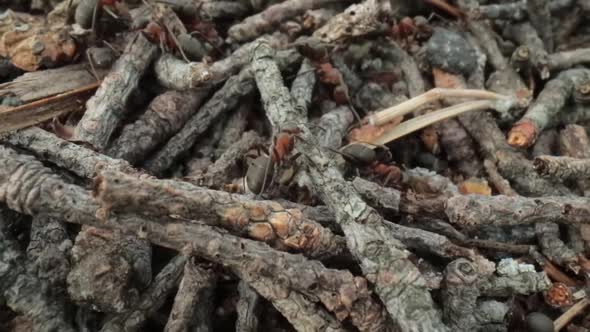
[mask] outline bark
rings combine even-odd
[[[579,48],[574,50],[558,52],[550,54],[548,60],[548,65],[550,69],[555,71],[560,70],[568,69],[580,64],[585,64],[590,62],[590,48]]]
[[[318,129],[314,131],[319,140],[319,144],[322,146],[337,149],[342,146],[342,142],[347,130],[354,120],[354,117],[348,106],[341,106],[323,115],[319,120],[317,124]]]
[[[153,174],[162,174],[168,169],[185,154],[187,153],[197,138],[205,132],[223,113],[235,108],[241,100],[240,98],[254,92],[255,88],[252,69],[249,65],[241,71],[240,74],[233,76],[225,82],[224,86],[215,93],[208,102],[203,105],[200,110],[187,121],[182,130],[175,135],[149,160],[143,166]],[[298,54],[288,51],[281,53],[282,64],[282,68],[288,67],[295,63],[299,58]]]
[[[158,274],[154,279],[150,286],[144,293],[136,304],[129,310],[121,314],[110,317],[105,323],[100,331],[103,332],[132,331],[140,331],[146,320],[158,310],[164,303],[166,299],[178,285],[181,279],[186,260],[185,256],[179,255],[171,260]]]
[[[113,210],[117,212],[138,213],[164,217],[172,215],[182,218],[201,220],[210,225],[225,227],[236,233],[269,243],[276,247],[285,247],[302,252],[311,257],[324,257],[341,254],[345,247],[343,239],[311,220],[305,219],[299,210],[285,210],[280,204],[270,201],[255,201],[242,196],[197,187],[188,183],[171,180],[148,180],[138,181],[121,173],[104,172],[96,180],[95,194],[106,210]]]
[[[232,236],[222,231],[194,222],[167,222],[160,219],[150,220],[133,215],[120,215],[99,221],[95,216],[101,214],[98,205],[87,192],[78,186],[67,184],[32,157],[20,155],[10,149],[0,146],[0,201],[6,203],[9,208],[31,215],[41,214],[53,217],[60,216],[68,222],[72,223],[114,228],[123,231],[143,234],[152,243],[179,251],[186,249],[188,245],[194,254],[226,266],[243,279],[252,284],[262,275],[273,281],[267,285],[282,285],[293,292],[300,292],[310,300],[316,302],[320,301],[341,320],[350,316],[354,324],[363,330],[380,330],[384,328],[385,320],[382,306],[372,299],[365,279],[353,276],[350,272],[325,268],[321,263],[309,260],[302,256],[277,251],[264,244]],[[266,293],[270,297],[273,293]]]
[[[171,310],[168,321],[164,329],[165,332],[179,332],[196,330],[202,332],[211,331],[211,323],[213,307],[211,304],[214,300],[214,294],[216,283],[216,279],[213,272],[196,264],[190,257],[186,262],[184,268],[184,273]]]
[[[560,131],[559,142],[559,149],[562,155],[577,158],[590,158],[590,140],[584,127],[577,125],[567,125],[564,129]],[[577,181],[578,188],[583,192],[584,196],[590,196],[590,179]]]
[[[470,14],[473,18],[496,19],[502,19],[514,21],[521,21],[527,18],[529,14],[527,8],[527,1],[518,1],[516,2],[502,3],[498,4],[482,5],[470,10]],[[561,10],[570,7],[574,4],[574,0],[555,0],[551,1],[547,1],[549,8],[552,12]]]
[[[549,61],[549,56],[543,41],[537,33],[537,32],[530,23],[526,22],[527,23],[514,24],[510,24],[506,26],[504,33],[521,45],[526,47],[528,57],[527,59],[537,71],[543,80],[548,79],[550,74]]]
[[[132,164],[137,165],[143,160],[161,144],[167,140],[180,130],[186,122],[194,113],[198,111],[198,107],[202,104],[209,94],[208,89],[195,92],[186,92],[168,91],[154,98],[148,107],[146,112],[139,117],[135,122],[124,127],[120,136],[112,143],[110,148],[107,150],[107,154],[115,158],[125,160]]]
[[[229,37],[238,42],[242,42],[254,39],[265,33],[269,32],[283,22],[291,18],[302,15],[308,10],[320,8],[333,3],[342,1],[334,0],[287,0],[270,6],[260,12],[245,19],[241,22],[232,26],[228,31]],[[351,2],[347,0],[346,2]]]
[[[240,2],[228,1],[211,1],[197,2],[190,0],[169,0],[165,2],[181,15],[191,17],[198,17],[206,19],[234,19],[242,17],[248,14],[249,10],[248,6]]]
[[[493,162],[488,159],[484,160],[484,166],[488,176],[488,179],[493,185],[500,195],[514,196],[518,194],[513,190],[508,181],[504,178],[502,176],[499,172],[496,166]]]
[[[360,37],[376,31],[380,28],[380,18],[389,15],[392,11],[392,5],[389,1],[377,0],[366,0],[359,4],[354,4],[350,6],[343,12],[333,17],[323,26],[314,32],[312,36],[317,38],[324,42],[329,43],[355,37]]]
[[[447,201],[446,214],[452,223],[464,225],[509,225],[530,224],[540,222],[553,222],[576,225],[590,222],[587,216],[590,211],[590,203],[587,198],[562,196],[551,196],[535,198],[530,198],[519,196],[485,196],[470,195],[466,196],[454,196]]]
[[[253,131],[248,131],[237,141],[211,165],[202,173],[198,174],[192,174],[185,180],[196,185],[216,189],[221,189],[224,185],[229,183],[234,179],[240,177],[241,169],[241,162],[245,159],[244,155],[253,149],[262,145],[265,141]]]
[[[296,103],[296,107],[306,116],[312,101],[313,93],[316,81],[315,69],[310,60],[305,59],[302,63],[295,79],[292,84],[291,91],[291,95]]]
[[[147,286],[151,281],[152,272],[151,265],[151,248],[149,242],[130,234],[125,234],[115,230],[109,230],[92,227],[82,227],[76,238],[75,244],[72,250],[72,269],[68,276],[68,291],[71,298],[80,305],[93,305],[101,311],[111,313],[119,313],[128,309],[137,296],[138,291]]]
[[[540,132],[550,124],[551,119],[556,117],[563,108],[566,102],[572,94],[575,86],[581,82],[587,80],[590,73],[584,69],[572,69],[562,72],[555,78],[547,83],[535,101],[528,109],[524,116],[513,126],[508,136],[508,142],[512,145],[518,147],[527,147],[533,144],[536,140]]]
[[[92,73],[88,70],[88,64],[76,64],[66,66],[59,68],[28,72],[10,82],[0,84],[0,97],[9,96],[14,96],[24,103],[28,103],[84,87],[96,82],[97,79],[102,79],[107,74],[107,70],[98,68],[96,72],[99,77],[94,77]]]
[[[590,158],[581,159],[569,157],[560,157],[544,155],[535,158],[534,163],[537,172],[542,176],[562,180],[562,181],[569,180],[578,180],[590,178]]]
[[[1,142],[23,149],[28,150],[36,156],[44,159],[58,166],[66,169],[83,178],[91,179],[98,175],[101,170],[108,170],[119,171],[131,174],[140,174],[130,164],[123,160],[112,158],[81,146],[67,141],[60,138],[51,133],[36,127],[32,127],[7,134],[3,137],[0,137]]]
[[[237,310],[238,316],[236,322],[236,332],[254,332],[258,331],[259,325],[260,305],[261,300],[259,295],[244,281],[240,281],[238,286],[239,296],[239,300],[237,304]]]
[[[154,68],[158,81],[164,86],[170,89],[182,90],[202,88],[213,83],[224,81],[241,70],[243,66],[247,64],[249,60],[249,55],[257,41],[242,45],[230,55],[222,59],[210,64],[205,62],[186,62],[177,58],[170,54],[162,54],[155,63]]]
[[[545,48],[550,52],[552,52],[554,48],[553,32],[552,27],[553,27],[551,14],[549,2],[545,0],[527,0],[526,2],[529,19],[532,25],[537,31],[539,35],[545,44]]]
[[[14,311],[23,315],[32,321],[33,328],[37,331],[74,331],[73,327],[66,321],[65,305],[62,301],[63,297],[51,296],[46,289],[51,286],[43,279],[38,279],[37,275],[29,273],[26,269],[26,260],[17,241],[10,234],[8,228],[10,215],[3,205],[0,209],[0,262],[4,268],[0,274],[0,293],[4,299],[7,306]]]
[[[571,268],[577,266],[577,260],[576,253],[571,249],[561,240],[560,235],[559,226],[554,223],[547,223],[542,222],[535,224],[535,228],[539,245],[541,252],[553,262],[562,266],[568,266]]]
[[[29,244],[26,251],[29,264],[29,271],[33,273],[41,281],[48,285],[48,293],[57,296],[67,296],[66,289],[66,279],[70,269],[69,255],[73,244],[69,238],[64,224],[58,221],[39,216],[33,218]]]
[[[223,134],[218,143],[214,153],[216,159],[218,159],[235,144],[242,138],[245,133],[246,128],[248,124],[248,117],[253,107],[252,101],[250,97],[247,97],[243,99],[241,104],[229,117],[226,124],[223,129]]]
[[[142,33],[138,33],[130,42],[122,56],[116,62],[110,73],[106,76],[97,92],[87,103],[87,110],[77,126],[74,136],[76,140],[88,143],[100,150],[104,150],[109,142],[113,133],[127,112],[127,103],[131,95],[139,87],[139,81],[159,52],[157,46],[151,43]]]
[[[360,261],[364,273],[376,286],[375,290],[402,331],[417,329],[429,329],[446,330],[446,329],[426,287],[426,283],[415,266],[408,259],[408,254],[403,245],[393,238],[391,232],[383,224],[383,220],[373,209],[366,205],[352,186],[345,181],[335,166],[334,161],[330,154],[319,147],[316,139],[305,125],[305,121],[294,107],[288,90],[284,85],[278,68],[273,58],[273,52],[268,44],[262,43],[256,47],[252,63],[258,88],[265,106],[266,113],[276,134],[282,129],[297,128],[301,131],[300,136],[303,140],[296,140],[296,149],[302,153],[314,186],[321,194],[323,199],[335,214],[337,221],[344,231],[349,248],[354,256]],[[414,276],[411,280],[406,278],[410,275]],[[403,281],[399,283],[392,280]]]

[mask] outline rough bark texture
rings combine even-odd
[[[584,127],[577,125],[568,125],[560,132],[559,141],[559,150],[562,155],[577,158],[590,158],[590,139],[588,136]],[[583,192],[584,196],[590,196],[590,179],[577,181],[578,188]]]
[[[529,224],[539,222],[554,222],[568,224],[576,224],[589,223],[590,203],[587,198],[561,196],[530,198],[519,196],[485,196],[470,195],[466,196],[454,196],[447,201],[446,214],[451,222],[464,225],[510,225]]]
[[[544,155],[536,157],[534,161],[534,164],[537,171],[541,176],[562,180],[577,180],[590,178],[590,158],[583,159],[568,157],[561,157]]]
[[[528,109],[526,113],[512,128],[508,136],[508,141],[511,145],[519,147],[527,147],[533,144],[536,140],[540,132],[549,125],[551,119],[557,116],[564,106],[567,100],[572,94],[575,86],[581,82],[589,79],[590,72],[585,69],[572,69],[562,72],[554,79],[548,82],[533,104]]]
[[[26,268],[26,259],[17,241],[11,235],[8,229],[10,222],[11,214],[4,206],[0,206],[0,262],[3,267],[0,277],[0,290],[2,297],[6,300],[6,305],[16,312],[20,313],[32,321],[33,328],[37,331],[74,331],[73,327],[66,321],[66,316],[64,309],[63,297],[55,297],[48,293],[48,287],[52,286],[46,282],[49,280],[39,279],[35,273],[31,274]]]
[[[186,180],[196,185],[210,188],[219,189],[224,185],[229,183],[234,179],[240,177],[241,170],[240,163],[244,158],[244,154],[257,147],[262,146],[265,141],[253,131],[247,131],[238,141],[234,141],[232,146],[227,149],[212,165],[208,166],[204,172],[196,174],[191,174]]]
[[[362,330],[382,330],[385,326],[385,318],[382,306],[372,299],[365,279],[353,276],[350,272],[325,268],[320,262],[308,260],[301,255],[295,255],[277,251],[261,243],[234,237],[216,229],[193,222],[167,222],[160,220],[148,220],[132,215],[121,215],[98,221],[95,216],[99,207],[90,196],[88,192],[79,187],[65,183],[39,162],[28,156],[19,155],[11,149],[0,146],[0,201],[6,203],[8,207],[20,212],[33,215],[62,216],[67,222],[115,228],[122,231],[140,233],[155,244],[180,251],[189,245],[194,254],[221,264],[229,268],[244,280],[252,284],[261,274],[273,281],[267,287],[277,284],[286,287],[293,292],[300,292],[313,302],[320,301],[341,320],[350,316],[354,324]],[[37,187],[31,187],[37,183],[41,184]],[[270,296],[277,293],[264,293]],[[29,200],[30,196],[38,199]]]
[[[0,138],[1,142],[26,150],[72,172],[81,177],[91,179],[98,175],[101,170],[107,170],[120,171],[130,174],[139,173],[130,164],[123,160],[111,158],[107,156],[60,138],[53,134],[37,127],[32,127],[7,134]]]
[[[181,218],[196,219],[203,221],[210,225],[225,227],[238,234],[243,235],[281,247],[285,247],[300,251],[312,257],[332,256],[343,252],[345,245],[343,239],[311,220],[305,219],[299,210],[287,210],[277,203],[270,201],[255,201],[242,196],[197,187],[185,182],[170,180],[147,180],[139,181],[132,177],[121,173],[103,172],[96,182],[96,196],[107,211],[144,213],[155,216],[176,216]]]
[[[527,0],[526,2],[529,19],[533,27],[537,30],[545,45],[545,48],[550,52],[552,52],[554,48],[554,39],[552,28],[553,28],[550,8],[549,1],[543,0]]]
[[[124,313],[114,316],[107,320],[103,326],[100,332],[136,331],[140,331],[143,325],[150,315],[153,315],[164,303],[167,297],[179,285],[187,258],[179,254],[171,260],[158,274],[154,279],[149,288],[144,292],[139,300],[134,306]]]
[[[305,121],[294,107],[288,90],[284,86],[280,72],[273,58],[274,54],[268,44],[260,43],[255,49],[252,65],[267,115],[276,134],[282,130],[297,128],[301,131],[302,143],[297,142],[296,147],[305,157],[305,162],[314,185],[326,203],[333,211],[346,236],[349,249],[360,262],[364,273],[376,285],[375,289],[398,326],[403,332],[418,329],[446,330],[446,329],[426,287],[426,283],[415,266],[407,259],[408,253],[401,243],[393,239],[389,231],[384,227],[382,218],[362,200],[353,187],[345,181],[327,152],[318,148],[317,140],[305,125]]]
[[[100,150],[105,149],[114,131],[118,126],[122,118],[128,111],[126,105],[133,91],[138,88],[140,79],[157,55],[158,51],[157,46],[151,43],[142,33],[138,33],[129,43],[124,53],[116,62],[113,68],[103,81],[96,93],[87,103],[87,110],[77,126],[74,136],[76,140],[86,142]]]
[[[308,10],[319,8],[329,5],[335,2],[343,2],[336,0],[288,0],[269,6],[264,10],[252,16],[248,17],[243,21],[232,26],[228,31],[228,35],[235,41],[242,42],[254,39],[261,35],[270,31],[284,21],[290,18],[304,14]],[[351,2],[347,0],[346,2]]]
[[[261,300],[259,295],[244,281],[240,281],[238,286],[239,296],[239,300],[237,304],[237,312],[238,316],[236,322],[236,332],[253,332],[258,331],[260,318],[259,318],[261,306],[260,305]]]
[[[167,170],[184,154],[188,151],[198,137],[203,134],[220,115],[235,108],[241,100],[240,98],[254,92],[256,88],[253,77],[253,73],[250,67],[246,67],[239,74],[232,77],[212,96],[210,100],[203,105],[200,110],[187,121],[182,130],[175,135],[149,160],[143,166],[153,174],[161,174]],[[281,59],[283,59],[283,68],[288,67],[297,61],[299,57],[296,53],[287,51],[286,53],[282,53]]]
[[[115,158],[126,160],[135,165],[139,163],[161,144],[171,137],[183,127],[186,122],[198,109],[199,105],[203,103],[208,94],[208,90],[195,91],[186,92],[168,91],[156,97],[150,104],[146,112],[139,117],[135,122],[124,127],[122,133],[111,145],[107,152],[107,154]]]

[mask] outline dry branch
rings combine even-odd
[[[168,222],[160,220],[149,220],[130,215],[120,215],[99,221],[95,215],[100,213],[98,205],[87,192],[78,186],[67,184],[32,157],[20,155],[10,149],[0,146],[0,201],[6,203],[9,208],[31,215],[42,214],[55,217],[63,217],[67,222],[104,227],[112,227],[122,231],[142,234],[153,243],[180,251],[189,246],[195,254],[228,267],[249,283],[255,281],[259,275],[264,275],[273,280],[273,284],[283,285],[292,291],[300,292],[312,301],[320,301],[341,320],[350,316],[354,324],[363,330],[383,330],[385,319],[380,305],[372,299],[365,279],[353,276],[350,272],[328,269],[318,262],[308,260],[301,255],[295,255],[277,251],[262,243],[234,237],[211,227],[192,222]]]
[[[120,136],[112,143],[110,148],[107,150],[107,154],[116,158],[123,159],[135,165],[141,162],[163,142],[164,142],[181,129],[186,122],[198,109],[199,105],[203,103],[208,94],[207,90],[186,92],[168,91],[154,98],[148,107],[147,111],[138,118],[135,122],[124,127]]]
[[[349,249],[361,264],[363,271],[370,281],[375,284],[377,292],[397,325],[404,331],[419,329],[446,330],[446,329],[426,287],[426,283],[415,266],[408,259],[408,254],[403,245],[393,238],[391,232],[383,224],[383,220],[376,211],[366,205],[352,186],[345,181],[335,165],[333,156],[319,147],[317,140],[306,126],[306,121],[294,107],[288,89],[284,86],[280,72],[273,58],[275,54],[267,43],[261,42],[255,49],[252,65],[255,73],[256,82],[265,106],[266,114],[273,126],[274,134],[284,130],[298,128],[301,132],[295,148],[305,156],[305,163],[313,183],[325,202],[333,211],[346,236]]]
[[[101,170],[112,170],[119,171],[131,174],[138,173],[130,164],[123,160],[111,158],[107,156],[73,143],[69,142],[58,137],[51,133],[37,127],[33,127],[6,134],[0,138],[0,142],[2,142],[31,152],[38,157],[43,158],[57,165],[66,169],[83,178],[91,179],[98,175]]]
[[[147,214],[153,216],[177,216],[183,218],[201,220],[210,225],[225,227],[236,233],[269,243],[276,247],[284,247],[303,252],[312,257],[323,257],[341,254],[345,248],[343,239],[311,220],[304,218],[300,211],[284,209],[280,204],[270,201],[255,201],[239,195],[233,195],[225,192],[199,188],[188,183],[171,180],[138,180],[131,176],[113,172],[102,172],[96,181],[95,194],[107,211]]]
[[[65,306],[62,299],[52,296],[46,289],[51,286],[43,279],[38,279],[38,275],[31,275],[26,269],[27,265],[23,254],[17,241],[11,237],[8,228],[10,221],[11,215],[4,206],[0,206],[0,262],[3,267],[0,277],[0,291],[8,307],[31,320],[36,331],[74,331],[73,327],[66,321]]]
[[[553,117],[554,119],[563,108],[569,98],[572,94],[575,86],[589,79],[590,72],[585,69],[572,69],[561,72],[555,79],[548,82],[533,104],[529,108],[524,116],[513,126],[508,135],[508,141],[510,145],[517,147],[527,147],[533,144],[542,130],[547,127]]]
[[[96,93],[87,103],[87,110],[77,126],[74,136],[75,140],[86,142],[100,150],[105,149],[114,131],[120,123],[124,115],[128,112],[127,103],[131,95],[139,86],[139,81],[157,55],[158,47],[150,42],[142,33],[137,33],[131,40],[122,56],[116,62],[112,70],[104,79]]]
[[[262,11],[245,19],[241,22],[232,26],[228,31],[229,37],[238,42],[242,42],[254,39],[265,33],[269,32],[283,22],[290,18],[304,14],[308,10],[324,7],[333,3],[348,2],[351,1],[327,0],[289,0],[277,3],[268,7]]]
[[[590,159],[581,159],[569,157],[562,157],[550,156],[544,155],[546,156],[539,156],[535,158],[534,163],[536,171],[543,177],[549,177],[554,179],[558,179],[563,181],[568,180],[573,180],[590,179]]]
[[[577,225],[590,222],[588,218],[590,211],[590,202],[588,198],[561,196],[552,196],[533,198],[518,196],[490,196],[468,195],[451,197],[447,202],[446,213],[452,223],[464,225],[511,225],[530,224],[540,222],[553,222]]]
[[[100,331],[102,332],[135,331],[141,331],[143,325],[150,315],[154,314],[164,303],[168,295],[171,294],[180,281],[186,260],[186,256],[178,255],[171,260],[158,274],[154,279],[149,287],[134,306],[124,313],[110,317],[105,323]]]
[[[150,159],[143,166],[153,174],[160,175],[170,168],[177,160],[189,150],[199,136],[205,133],[210,126],[217,120],[220,115],[233,109],[239,104],[241,98],[255,91],[255,86],[252,69],[248,66],[237,75],[230,77],[220,89],[202,106],[200,110],[187,121],[182,130],[175,135]],[[286,68],[298,61],[299,55],[292,51],[281,52],[282,68]]]

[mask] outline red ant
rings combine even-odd
[[[285,159],[285,158],[293,149],[294,145],[294,141],[295,135],[301,133],[301,129],[296,128],[294,129],[285,129],[275,136],[271,153],[272,153],[272,160],[275,164]]]

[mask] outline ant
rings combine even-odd
[[[392,158],[391,153],[388,148],[382,145],[377,145],[360,142],[353,142],[343,147],[337,151],[333,151],[340,154],[350,163],[369,170],[371,174],[375,174],[379,177],[384,179],[381,185],[388,186],[390,182],[395,183],[399,182],[401,175],[401,171],[397,166],[386,164]]]

